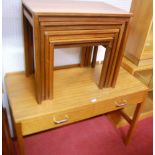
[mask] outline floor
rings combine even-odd
[[[136,129],[130,144],[126,146],[123,142],[123,139],[128,128],[128,126],[118,129],[113,127],[112,123],[108,119],[106,116],[101,116],[83,121],[69,125],[59,128],[51,130],[30,136],[24,138],[25,148],[26,155],[153,155],[153,118],[151,117],[145,119],[139,122]],[[17,146],[15,142],[15,150],[17,153]]]

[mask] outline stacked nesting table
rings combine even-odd
[[[14,127],[17,138],[19,149],[21,155],[25,154],[24,150],[23,137],[29,135],[64,125],[89,118],[116,110],[119,110],[124,118],[128,121],[131,126],[130,128],[125,142],[128,143],[130,139],[141,111],[148,88],[121,68],[120,68],[125,42],[127,35],[127,30],[128,24],[131,14],[107,4],[99,2],[72,1],[59,1],[54,3],[49,0],[23,0],[22,6],[23,8],[23,23],[24,37],[26,77],[24,73],[7,74],[6,79],[6,83]],[[84,47],[81,56],[81,67],[58,70],[54,71],[54,48],[59,48],[62,47]],[[106,48],[105,58],[103,64],[95,67],[97,48],[98,44]],[[129,104],[137,104],[133,119],[130,118],[121,110]],[[91,58],[91,47],[94,46],[92,68],[84,67],[89,65],[87,60]],[[98,79],[96,84],[94,79]]]
[[[116,83],[117,78],[121,62],[127,33],[128,24],[131,14],[124,11],[120,9],[104,3],[102,2],[73,1],[52,2],[49,0],[42,1],[40,0],[23,0],[23,21],[24,35],[25,51],[26,73],[27,76],[33,74],[35,69],[36,96],[38,103],[40,103],[45,100],[53,98],[53,87],[54,55],[54,48],[65,47],[83,47],[99,45],[106,47],[106,52],[102,69],[100,79],[98,83],[99,88],[110,87],[114,87]],[[89,56],[87,54],[86,58]]]

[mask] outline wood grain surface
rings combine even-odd
[[[129,13],[121,9],[106,3],[102,2],[81,1],[75,0],[76,1],[67,0],[59,1],[61,0],[55,1],[47,0],[41,1],[43,0],[22,0],[23,4],[32,12],[37,13],[48,13],[46,14],[53,13],[59,13],[57,14],[64,13],[98,13],[112,15],[117,14],[129,16]]]
[[[138,92],[145,92],[149,89],[147,87],[131,75],[128,72],[121,68],[117,83],[115,88],[109,88],[99,89],[97,85],[94,81],[99,75],[101,69],[101,65],[97,65],[99,66],[95,70],[91,68],[81,68],[79,67],[75,68],[58,70],[54,71],[54,99],[52,100],[43,101],[45,104],[38,104],[35,97],[34,76],[29,77],[25,77],[24,73],[14,74],[10,74],[6,75],[6,82],[9,99],[14,118],[16,122],[34,117],[41,116],[52,112],[53,113],[66,110],[66,109],[70,109],[85,105],[92,104],[91,100],[95,98],[98,102],[103,101],[121,96],[130,94],[134,94]],[[137,97],[134,95],[135,96],[132,100]],[[143,99],[138,98],[139,100]]]

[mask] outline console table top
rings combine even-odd
[[[148,88],[138,80],[122,68],[121,68],[115,88],[109,88],[99,89],[95,81],[97,81],[99,73],[101,69],[101,64],[95,70],[88,68],[76,68],[57,70],[54,73],[54,100],[44,100],[42,104],[38,104],[35,98],[34,80],[33,76],[27,78],[24,73],[7,74],[5,79],[9,98],[10,104],[12,108],[15,121],[18,121],[26,119],[43,115],[48,113],[62,111],[68,108],[74,108],[90,104],[95,104],[90,101],[95,98],[97,103],[101,101],[105,101],[110,99],[129,94],[133,94],[137,92],[144,92],[148,90]]]
[[[80,14],[79,13],[87,14],[91,14],[116,15],[130,16],[132,14],[126,11],[111,5],[103,2],[99,2],[87,1],[83,1],[73,0],[75,1],[68,0],[64,0],[62,1],[58,0],[54,2],[50,0],[43,0],[45,1],[39,0],[22,0],[22,3],[28,8],[30,12],[35,13],[41,14],[44,13],[46,14],[51,13],[70,13],[68,14],[74,13]]]

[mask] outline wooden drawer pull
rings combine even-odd
[[[125,102],[121,103],[116,103],[116,107],[123,107],[127,105],[127,103]]]
[[[69,119],[70,118],[66,115],[65,114],[65,119],[61,120],[56,120],[55,116],[54,118],[53,116],[53,122],[56,124],[60,124],[68,121]]]

